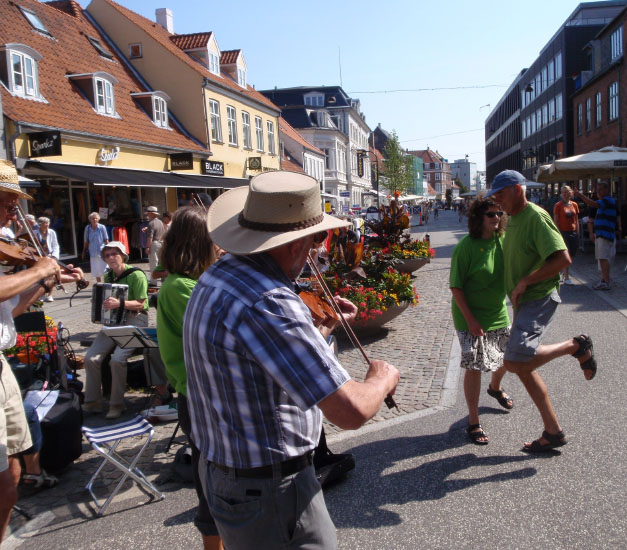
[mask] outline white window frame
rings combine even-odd
[[[242,119],[243,141],[243,148],[252,150],[252,142],[250,120],[250,115],[247,111],[242,111]]]
[[[115,100],[113,83],[107,79],[102,77],[93,77],[94,95],[94,109],[100,114],[110,116],[115,116]]]
[[[209,50],[209,71],[213,74],[220,76],[220,63],[218,54],[216,52]]]
[[[602,122],[602,94],[600,91],[596,93],[596,127],[600,127]]]
[[[26,8],[22,6],[18,6],[20,10],[24,16],[29,22],[33,28],[42,33],[51,36],[50,32],[48,30],[35,12]]]
[[[577,106],[577,122],[576,129],[577,135],[581,135],[582,133],[583,121],[583,104],[579,103]]]
[[[218,101],[209,98],[210,108],[211,130],[211,135],[212,141],[218,143],[222,143],[221,119],[220,114],[220,106]]]
[[[10,88],[13,94],[27,98],[40,98],[39,89],[38,66],[36,57],[18,49],[12,49],[7,51],[8,73],[10,76]],[[14,59],[18,62],[17,71]],[[16,83],[19,77],[21,84]]]
[[[612,121],[618,119],[619,115],[619,94],[618,81],[614,81],[609,87],[608,92],[608,120]]]
[[[315,106],[324,107],[324,94],[318,93],[310,93],[304,96],[304,104],[308,106]]]
[[[153,96],[152,100],[153,108],[153,121],[156,126],[163,128],[168,128],[168,114],[167,103],[165,99],[157,96]]]
[[[275,140],[274,123],[271,121],[266,121],[267,130],[268,148],[268,153],[272,155],[276,154]]]
[[[622,25],[611,34],[611,61],[614,61],[622,56],[623,52],[623,29]]]
[[[241,87],[245,88],[247,87],[246,78],[246,71],[243,69],[238,67],[237,70],[237,77],[238,83]]]
[[[591,129],[591,116],[592,118],[591,109],[591,99],[590,97],[586,99],[585,110],[585,129],[588,133]]]
[[[227,115],[228,137],[228,141],[229,145],[236,146],[238,145],[237,126],[236,110],[234,106],[227,105]]]
[[[257,147],[257,151],[261,152],[265,151],[264,150],[263,123],[262,118],[255,115],[255,125],[256,133]]]

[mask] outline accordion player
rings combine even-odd
[[[93,323],[102,324],[106,326],[113,326],[126,324],[126,317],[125,302],[128,297],[128,285],[124,284],[104,283],[99,282],[93,284],[92,293],[92,302],[91,319]],[[110,296],[120,301],[120,306],[115,309],[105,309],[104,303]]]

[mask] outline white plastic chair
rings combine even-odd
[[[147,479],[137,466],[138,461],[154,436],[154,428],[147,420],[138,415],[133,419],[126,422],[99,428],[90,428],[83,426],[82,431],[94,450],[104,458],[86,486],[92,497],[97,509],[97,515],[101,516],[129,476],[161,501],[166,497],[151,483]],[[113,465],[121,471],[123,475],[102,506],[91,488],[94,482],[107,462]],[[115,451],[122,440],[132,437],[140,436],[145,434],[149,435],[145,442],[134,456],[130,462]]]

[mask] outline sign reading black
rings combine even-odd
[[[180,153],[176,154],[170,154],[171,170],[182,170],[193,169],[193,157],[192,153]]]
[[[61,139],[60,132],[56,131],[48,131],[50,132],[29,133],[30,157],[40,157],[61,155],[62,153]]]
[[[202,162],[202,173],[206,175],[224,176],[224,163],[222,162],[206,160]]]

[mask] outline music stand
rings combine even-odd
[[[104,334],[108,336],[115,342],[117,346],[124,349],[131,348],[158,348],[156,333],[156,329],[136,327],[134,326],[113,326],[109,327],[103,326],[102,330]]]

